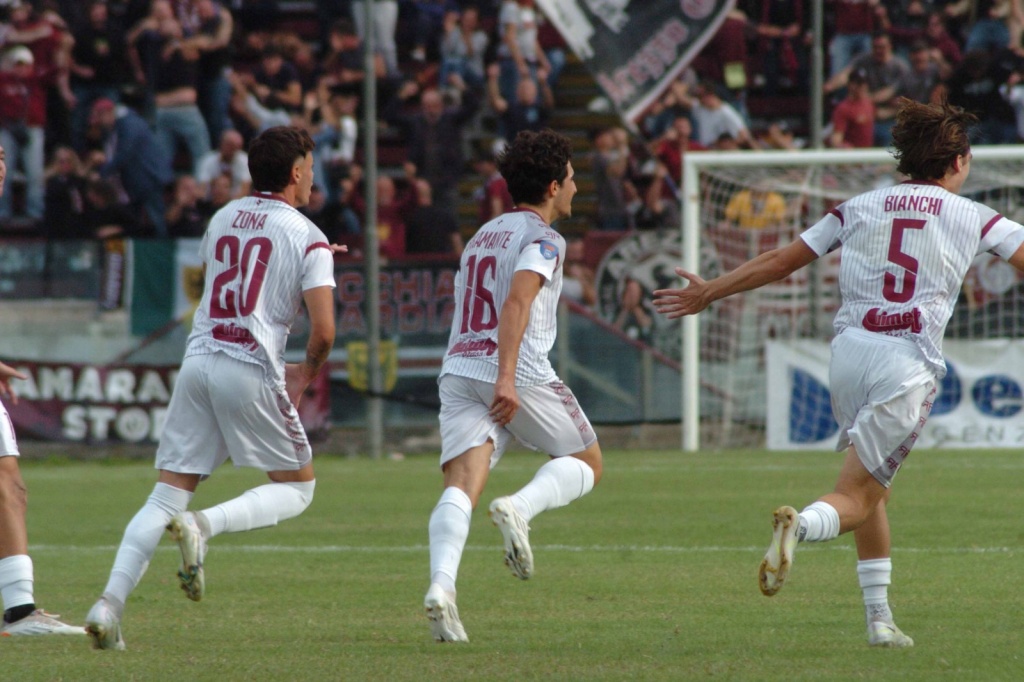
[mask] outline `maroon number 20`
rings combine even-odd
[[[215,245],[215,256],[218,262],[227,263],[227,268],[215,277],[213,284],[210,312],[211,318],[218,319],[246,316],[252,313],[258,300],[273,247],[271,241],[265,237],[257,237],[250,239],[242,246],[238,236],[227,235],[220,238]]]

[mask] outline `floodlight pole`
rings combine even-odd
[[[378,217],[376,184],[378,171],[376,139],[377,135],[376,114],[377,107],[376,92],[374,30],[374,0],[365,0],[364,29],[363,33],[364,59],[364,171],[363,175],[366,207],[363,225],[367,318],[367,352],[369,396],[367,400],[367,430],[369,454],[374,459],[380,458],[383,450],[383,404],[381,396],[383,391],[382,370],[380,359],[380,268],[377,225]]]

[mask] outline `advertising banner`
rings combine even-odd
[[[1024,340],[946,341],[943,346],[948,372],[941,383],[930,416],[916,447],[971,448],[1021,447],[1024,442],[1024,420],[1019,419],[1024,404],[1024,350]],[[829,450],[835,447],[838,427],[832,415],[828,377],[829,345],[823,341],[798,340],[785,342],[770,341],[767,345],[767,437],[769,450]]]

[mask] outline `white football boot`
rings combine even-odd
[[[775,510],[773,520],[773,539],[759,568],[759,583],[761,591],[765,596],[773,596],[781,589],[792,565],[794,551],[798,541],[796,534],[799,526],[799,513],[791,506],[782,506]]]
[[[914,643],[913,639],[905,634],[894,624],[881,621],[873,621],[868,626],[868,638],[869,646],[874,647],[901,648],[912,647]]]
[[[430,623],[431,632],[435,640],[441,642],[469,642],[468,637],[459,617],[454,593],[446,592],[438,583],[432,583],[429,588],[424,601],[425,612]]]
[[[201,600],[205,592],[205,580],[203,562],[207,549],[206,541],[202,534],[193,512],[182,512],[172,517],[166,528],[170,534],[172,539],[178,543],[182,557],[182,564],[178,573],[182,588],[189,599],[197,602]]]
[[[91,608],[86,618],[85,630],[93,642],[93,648],[107,650],[125,650],[125,644],[122,637],[119,619],[105,600],[100,599]]]
[[[50,614],[41,609],[36,609],[31,614],[12,623],[4,623],[0,629],[0,637],[25,636],[58,634],[63,635],[86,635],[85,627],[77,626],[72,626],[62,622],[59,614]]]
[[[524,580],[529,579],[533,573],[533,559],[532,552],[529,542],[529,526],[515,508],[510,497],[501,497],[494,500],[489,507],[489,515],[493,523],[502,533],[505,551],[505,562],[514,575]]]

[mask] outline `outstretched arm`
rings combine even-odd
[[[715,301],[733,294],[754,289],[779,280],[815,260],[819,256],[799,237],[789,245],[764,253],[726,274],[709,281],[703,279],[680,268],[676,268],[676,273],[690,282],[687,287],[679,289],[661,289],[654,292],[654,304],[657,311],[671,319],[699,313]]]

